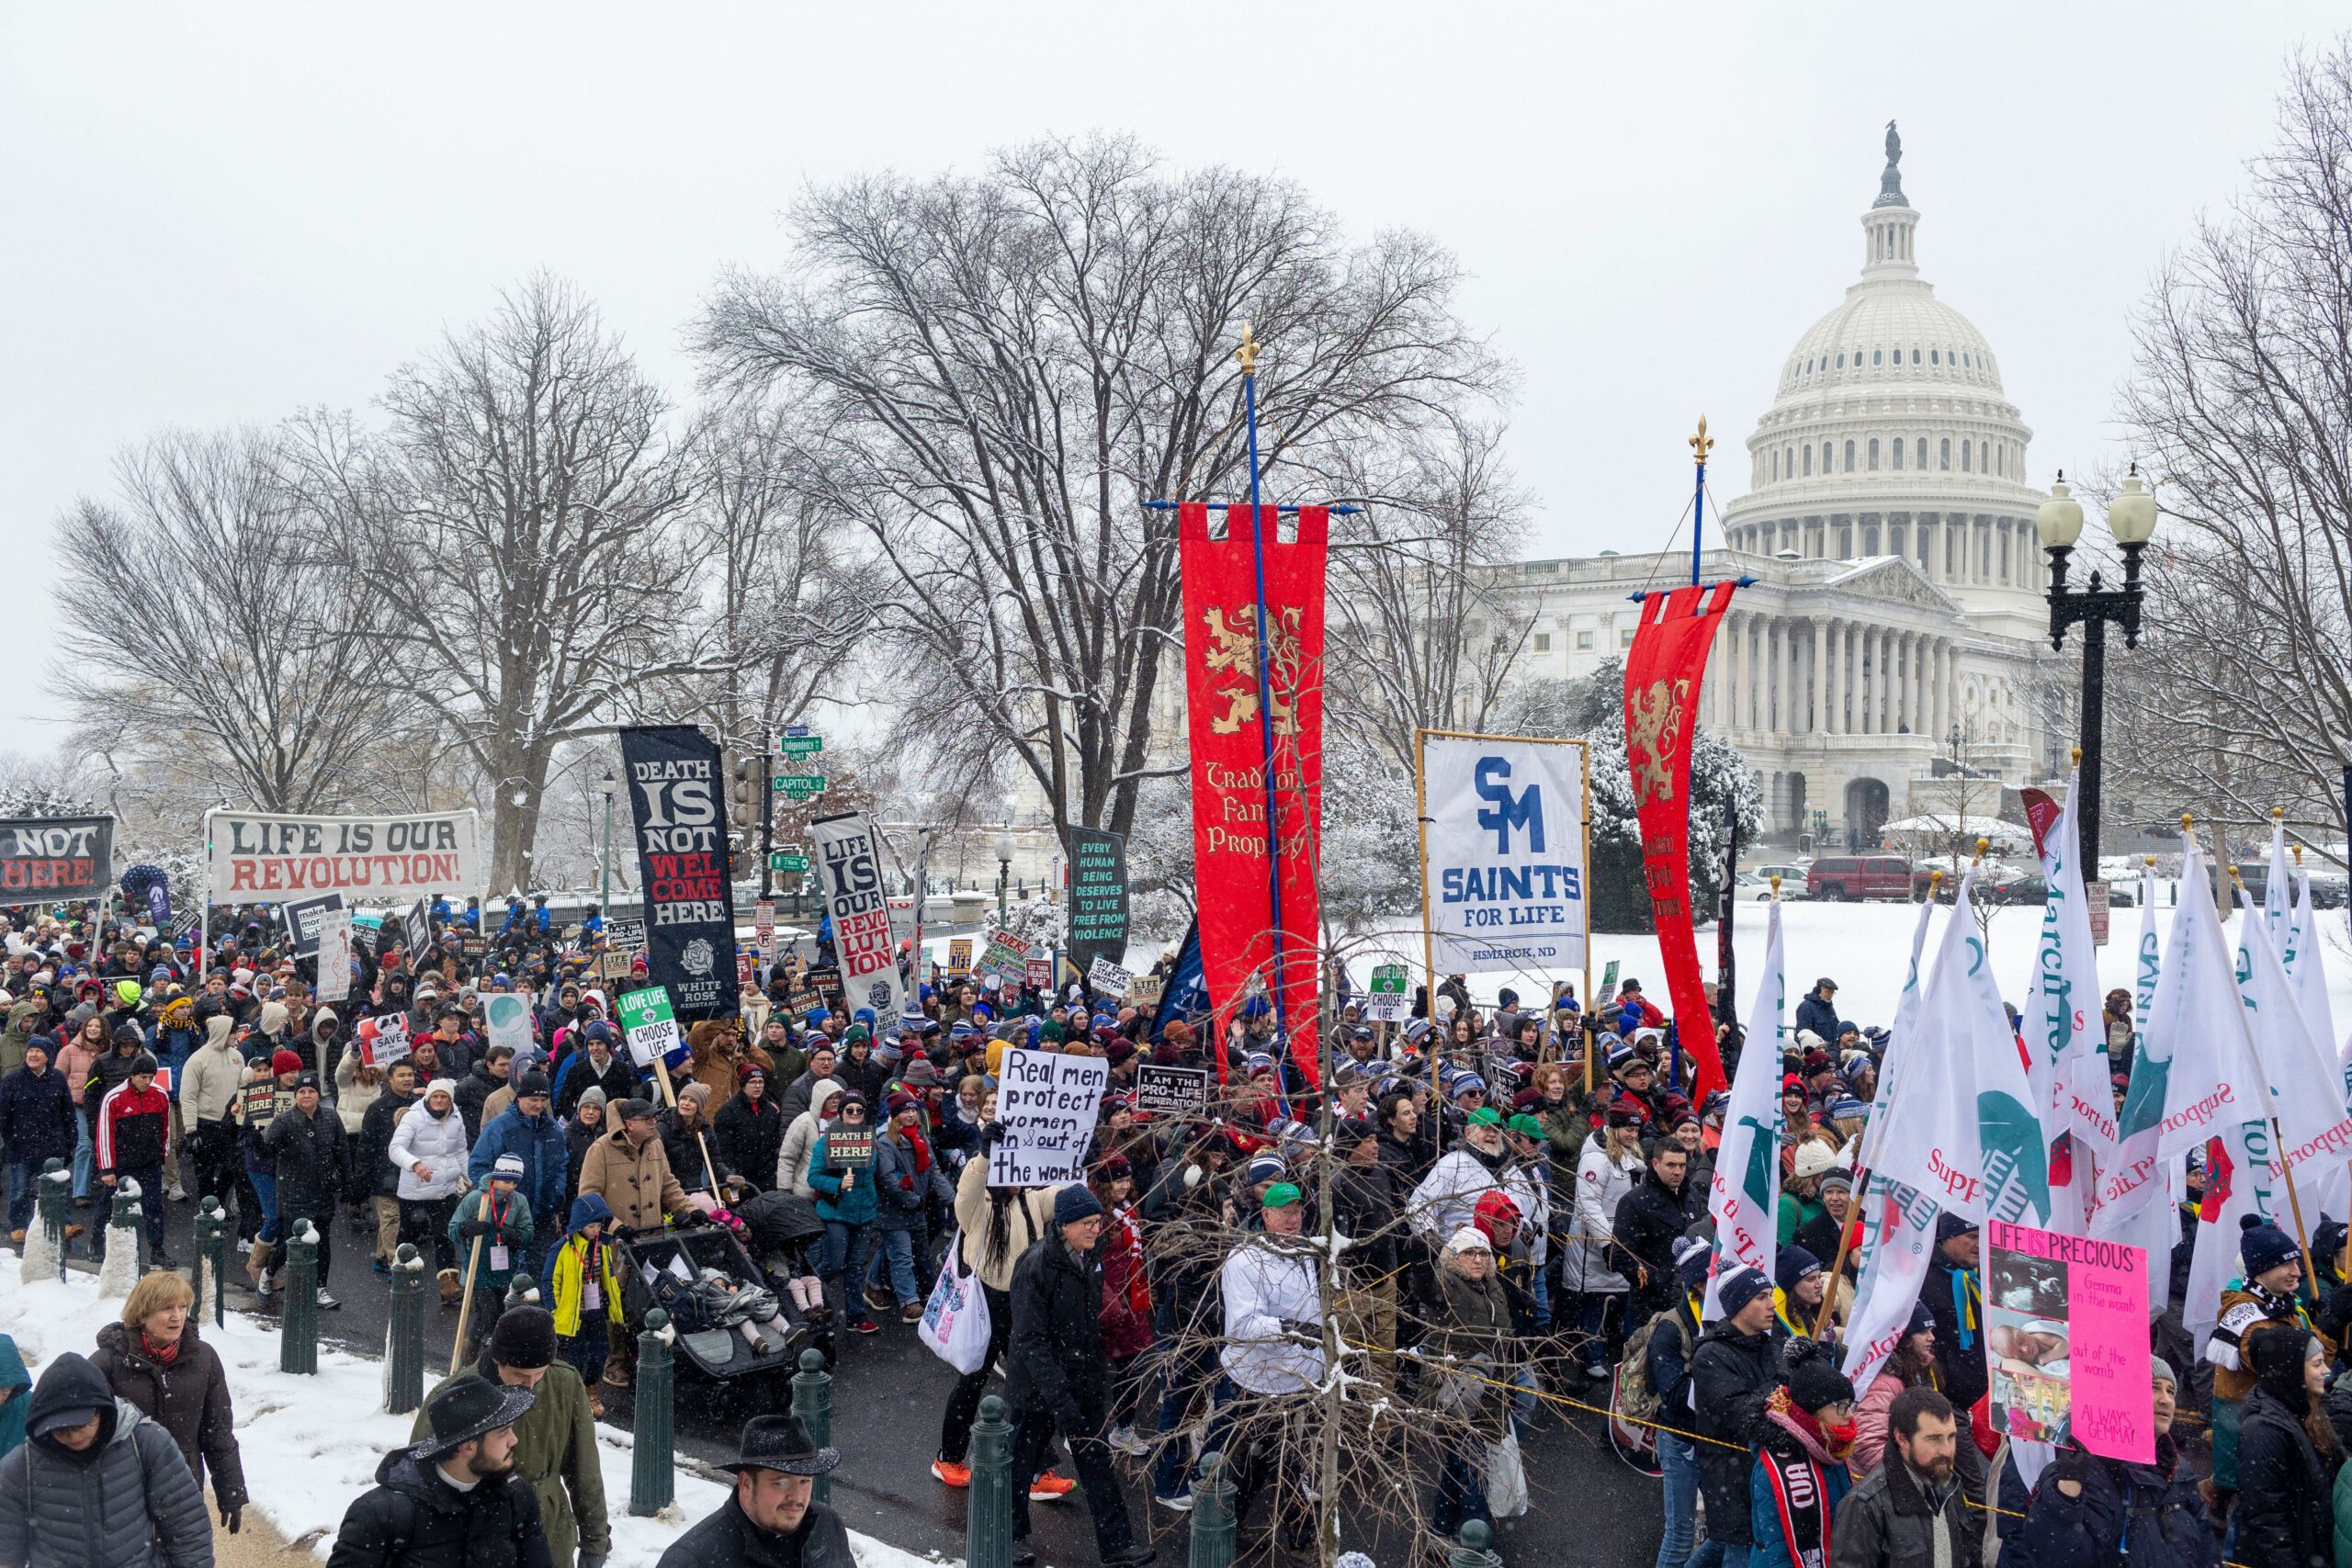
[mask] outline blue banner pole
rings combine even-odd
[[[1695,483],[1693,518],[1692,567],[1691,584],[1698,587],[1702,580],[1701,558],[1703,536],[1706,458],[1713,442],[1707,434],[1705,415],[1701,414],[1696,434],[1688,438],[1694,454]]]
[[[1274,746],[1270,671],[1270,623],[1266,586],[1258,442],[1255,411],[1255,361],[1260,348],[1246,323],[1243,343],[1237,354],[1243,372],[1255,588],[1256,656],[1272,931],[1272,972],[1268,987],[1273,1020],[1276,1050],[1278,1101],[1287,1116],[1287,1028],[1283,1004],[1284,953]]]

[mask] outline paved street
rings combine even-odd
[[[873,1338],[844,1336],[835,1377],[833,1440],[845,1459],[833,1479],[833,1501],[850,1526],[913,1551],[958,1557],[963,1551],[965,1494],[940,1485],[928,1472],[953,1371],[918,1343],[910,1327],[891,1324]],[[1510,1563],[1578,1568],[1643,1568],[1655,1558],[1659,1522],[1657,1483],[1633,1472],[1610,1450],[1598,1416],[1547,1408],[1525,1448],[1533,1510],[1501,1540]],[[789,1406],[788,1369],[718,1385],[685,1369],[677,1401],[678,1446],[683,1454],[710,1464],[732,1459],[740,1424],[752,1414]],[[345,1306],[320,1315],[324,1338],[359,1354],[380,1357],[388,1330],[389,1292],[367,1268],[367,1243],[345,1231],[338,1235],[332,1289]],[[1034,1509],[1041,1562],[1087,1568],[1095,1559],[1084,1509],[1075,1493],[1067,1504]],[[1151,1506],[1139,1480],[1130,1486],[1130,1507],[1139,1525],[1148,1517],[1168,1564],[1183,1561],[1185,1517]],[[427,1307],[428,1363],[436,1373],[447,1360],[457,1314]],[[192,1257],[192,1202],[167,1206],[172,1255],[185,1262]],[[608,1399],[608,1420],[628,1426],[628,1394]],[[1402,1553],[1375,1541],[1374,1553],[1384,1568],[1402,1561]]]

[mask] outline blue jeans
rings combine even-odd
[[[1654,1568],[1681,1568],[1691,1556],[1694,1543],[1699,1472],[1695,1443],[1661,1430],[1657,1433],[1657,1453],[1663,1473],[1664,1533]]]
[[[1431,1518],[1432,1531],[1442,1536],[1453,1536],[1470,1518],[1493,1523],[1484,1488],[1485,1443],[1476,1434],[1446,1443],[1442,1451],[1441,1472]]]
[[[841,1278],[843,1295],[842,1310],[852,1320],[865,1318],[867,1312],[861,1292],[875,1229],[871,1224],[854,1224],[828,1219],[825,1223],[825,1249],[822,1271],[827,1279]]]
[[[1534,1271],[1531,1279],[1534,1321],[1538,1329],[1549,1329],[1553,1321],[1550,1285],[1550,1272],[1548,1265],[1545,1269]]]
[[[35,1210],[40,1168],[39,1163],[13,1162],[8,1167],[7,1200],[7,1227],[11,1232],[29,1229]]]
[[[77,1132],[77,1141],[71,1163],[73,1177],[73,1196],[77,1200],[89,1197],[95,1179],[95,1145],[93,1133],[86,1118],[77,1111],[74,1119]]]
[[[889,1286],[901,1307],[921,1302],[923,1298],[918,1281],[916,1265],[917,1242],[921,1233],[909,1229],[882,1229],[876,1233],[881,1245],[876,1248],[873,1267],[865,1272],[877,1277],[887,1269]]]
[[[1735,1545],[1712,1539],[1700,1547],[1689,1562],[1687,1568],[1747,1568],[1751,1547],[1744,1544]]]
[[[1162,1370],[1163,1392],[1155,1429],[1164,1439],[1180,1431],[1201,1393],[1217,1374],[1216,1347],[1197,1344],[1169,1354]],[[1153,1465],[1153,1490],[1158,1496],[1173,1497],[1184,1493],[1190,1461],[1187,1444],[1180,1440],[1162,1441]]]
[[[260,1200],[261,1221],[257,1240],[274,1245],[281,1239],[276,1198],[277,1190],[274,1170],[262,1169],[248,1159],[245,1168],[247,1177]]]
[[[591,1311],[583,1307],[579,1334],[560,1339],[559,1346],[565,1363],[576,1371],[586,1386],[595,1388],[609,1352],[610,1320],[603,1310]]]

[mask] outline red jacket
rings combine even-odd
[[[95,1119],[95,1165],[100,1172],[150,1169],[168,1163],[170,1100],[152,1080],[145,1091],[137,1090],[128,1079],[105,1093]]]

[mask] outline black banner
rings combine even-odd
[[[676,1018],[683,1023],[737,1013],[734,918],[724,795],[719,782],[719,751],[715,742],[696,727],[623,728],[619,735],[637,838],[644,897],[649,980],[667,987]]]
[[[1128,941],[1129,908],[1124,837],[1118,834],[1075,826],[1069,830],[1071,854],[1068,945],[1070,963],[1081,976],[1091,973],[1096,955],[1106,956],[1114,964],[1123,964]]]
[[[113,818],[96,817],[0,820],[0,906],[106,897],[114,880],[111,861]]]
[[[345,908],[340,893],[329,893],[314,897],[287,902],[277,907],[288,931],[290,954],[298,958],[315,957],[319,952],[321,925],[327,913]]]

